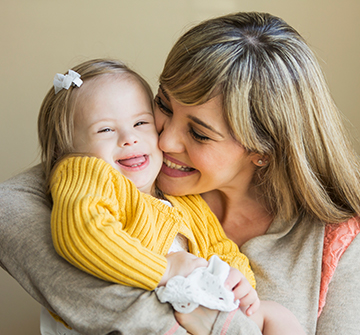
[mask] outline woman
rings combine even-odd
[[[157,105],[156,120],[160,138],[159,144],[165,155],[165,163],[158,180],[159,187],[170,194],[200,193],[220,220],[227,235],[249,256],[257,278],[259,296],[264,299],[276,300],[292,310],[311,335],[315,332],[317,323],[324,224],[329,223],[326,232],[333,232],[332,226],[348,220],[360,213],[360,192],[358,159],[345,138],[340,119],[315,58],[306,44],[296,31],[281,20],[266,14],[241,13],[204,22],[183,35],[170,52],[160,79],[160,88],[155,99]],[[359,229],[358,221],[352,220],[350,224],[355,236]],[[275,259],[269,256],[269,252],[276,255]]]
[[[358,316],[360,293],[357,284],[360,277],[360,243],[356,237],[360,227],[355,218],[360,211],[359,170],[356,156],[345,138],[340,120],[314,56],[296,31],[281,20],[268,14],[239,13],[203,22],[181,37],[170,53],[160,79],[160,86],[156,101],[156,121],[165,158],[158,184],[165,192],[176,195],[201,193],[222,224],[226,233],[250,259],[256,277],[259,296],[263,299],[274,300],[289,308],[297,317],[308,334],[357,334],[360,324]],[[38,167],[3,184],[1,188],[1,262],[34,298],[55,312],[79,331],[88,334],[124,333],[129,334],[182,334],[186,331],[176,325],[169,306],[159,304],[153,294],[106,283],[73,269],[55,255],[51,245],[49,222],[50,202],[43,193],[41,172]],[[211,334],[260,334],[256,327],[239,311],[232,314],[220,313],[216,318]],[[347,241],[338,247],[333,241]],[[325,261],[323,266],[324,235],[325,239]],[[77,285],[66,286],[70,279]],[[179,316],[184,326],[188,322]]]

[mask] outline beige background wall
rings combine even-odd
[[[154,89],[165,58],[176,38],[189,27],[203,19],[235,11],[265,11],[281,17],[296,28],[308,41],[318,56],[325,72],[335,100],[346,118],[351,134],[359,140],[360,120],[358,109],[360,102],[360,27],[359,22],[360,4],[358,0],[172,0],[75,0],[31,0],[2,0],[0,7],[0,43],[1,47],[0,98],[0,155],[1,159],[0,182],[5,180],[38,162],[36,123],[39,106],[53,79],[56,72],[64,72],[70,67],[89,58],[100,57],[120,58],[148,79]],[[0,269],[0,335],[39,334],[39,307],[8,274]],[[356,148],[360,153],[360,144],[355,141]]]

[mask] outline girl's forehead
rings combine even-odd
[[[83,86],[84,90],[78,90],[75,106],[75,121],[84,122],[88,123],[101,118],[123,119],[127,116],[131,117],[139,113],[153,114],[152,105],[152,101],[150,100],[146,90],[138,80],[129,78],[112,76],[98,80],[86,81]]]

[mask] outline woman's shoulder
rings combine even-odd
[[[45,176],[42,169],[41,164],[39,164],[23,172],[16,175],[0,184],[0,196],[1,202],[5,201],[9,201],[15,196],[20,197],[25,194],[32,194],[40,196],[46,197]]]
[[[2,238],[6,235],[10,239],[23,230],[25,226],[34,225],[41,221],[48,222],[50,214],[51,204],[51,198],[46,194],[45,179],[41,165],[37,165],[5,181],[0,184],[0,227]]]

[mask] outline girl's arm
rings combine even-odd
[[[158,233],[156,222],[158,218],[152,205],[145,201],[144,194],[138,191],[135,185],[102,160],[92,157],[71,157],[63,161],[58,165],[51,181],[51,191],[54,204],[51,219],[53,241],[56,251],[68,261],[80,269],[105,280],[125,285],[151,290],[157,287],[166,270],[167,264],[166,258],[159,253]]]
[[[186,334],[185,330],[176,323],[171,307],[167,304],[161,304],[152,292],[132,288],[103,281],[75,268],[56,254],[51,240],[50,224],[51,202],[45,194],[44,182],[40,165],[30,170],[0,184],[0,263],[35,300],[58,315],[69,325],[81,333],[90,335],[101,334],[177,334]]]
[[[254,274],[250,267],[248,258],[244,254],[240,252],[238,246],[231,240],[227,237],[220,223],[217,218],[200,195],[190,195],[185,197],[170,197],[171,201],[178,205],[184,212],[184,215],[188,215],[187,221],[191,222],[191,229],[195,237],[198,242],[198,246],[200,250],[199,256],[209,260],[211,256],[216,255],[221,259],[232,267],[238,269],[241,273],[245,275],[251,286],[255,288],[255,279]]]
[[[250,267],[249,260],[244,254],[240,252],[237,246],[233,241],[226,237],[225,233],[222,228],[220,224],[212,213],[213,217],[208,219],[207,230],[208,228],[209,240],[208,253],[210,257],[215,254],[219,256],[223,261],[227,263],[232,267],[240,271],[244,275],[251,286],[255,289],[256,285],[255,277],[253,272]]]

